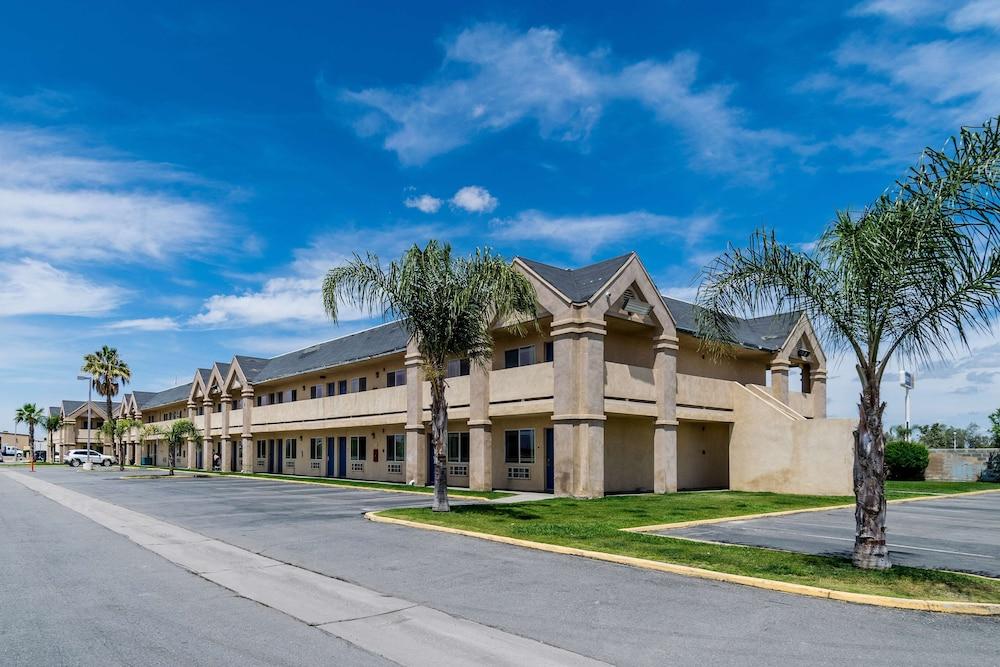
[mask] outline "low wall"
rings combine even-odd
[[[940,481],[976,481],[983,470],[984,470],[990,454],[1000,451],[1000,449],[992,448],[984,449],[929,449],[929,463],[925,473],[925,479]]]

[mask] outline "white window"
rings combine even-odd
[[[535,441],[535,433],[534,429],[522,429],[518,430],[511,430],[505,431],[505,463],[511,464],[523,464],[534,463]]]
[[[386,435],[386,460],[389,462],[401,462],[405,461],[405,436],[401,434]]]
[[[469,432],[449,432],[447,439],[447,459],[449,463],[469,463]]]
[[[310,438],[310,459],[315,461],[323,458],[323,438]]]
[[[367,377],[359,377],[351,380],[351,392],[353,393],[362,392],[366,391]]]
[[[399,370],[391,371],[386,374],[386,386],[389,387],[402,386],[406,384],[406,372],[404,368]]]
[[[351,436],[350,441],[350,457],[351,461],[366,461],[366,436]]]
[[[535,363],[535,350],[534,346],[526,346],[512,349],[505,350],[505,368],[513,368],[523,366],[531,365]]]
[[[451,377],[468,376],[470,373],[470,363],[468,359],[456,359],[448,362],[446,373],[446,377],[451,378]]]
[[[290,438],[285,440],[285,459],[293,459],[297,458],[297,442],[294,438]]]

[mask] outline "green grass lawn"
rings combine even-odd
[[[460,506],[447,514],[433,513],[426,509],[398,509],[383,511],[381,515],[522,539],[698,567],[728,573],[751,576],[853,592],[922,599],[1000,602],[1000,580],[906,567],[894,567],[885,573],[856,570],[847,559],[799,554],[759,548],[709,544],[645,534],[622,532],[622,528],[852,503],[853,497],[802,496],[762,493],[720,492],[658,495],[615,496],[594,500],[557,499],[512,505]],[[979,490],[979,485],[952,485],[947,483],[895,482],[887,491],[891,497],[915,497],[911,491],[941,493]]]
[[[198,469],[174,468],[178,471],[262,479],[277,479],[303,483],[316,483],[337,486],[418,493],[426,495],[433,493],[433,488],[426,486],[415,486],[374,481],[354,480],[339,478],[313,477],[259,473],[249,474],[236,472],[224,473],[215,472],[211,473]],[[449,496],[494,499],[508,497],[515,494],[508,492],[493,491],[489,492],[472,491],[467,489],[449,488]],[[166,470],[169,468],[145,466],[143,467]]]

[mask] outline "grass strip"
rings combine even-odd
[[[918,568],[896,566],[885,572],[857,570],[848,559],[786,552],[754,547],[710,544],[660,536],[623,532],[622,528],[844,504],[854,502],[852,497],[803,496],[762,493],[721,492],[607,497],[595,500],[558,499],[511,505],[459,506],[446,515],[421,508],[384,510],[380,515],[479,532],[698,567],[711,570],[858,593],[907,598],[975,602],[1000,602],[1000,580]],[[893,492],[912,498],[911,492],[917,483],[894,483]],[[964,487],[951,487],[953,493]]]

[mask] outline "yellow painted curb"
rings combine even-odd
[[[624,532],[645,533],[735,521],[739,521],[763,518],[854,508],[855,504],[839,504],[807,508],[724,517],[633,527],[619,529]],[[917,495],[911,498],[904,498],[889,500],[886,504],[902,504],[917,501],[922,501],[967,496],[1000,493],[1000,488],[984,490],[931,495]]]
[[[382,516],[375,512],[367,512],[365,518],[374,522],[393,524],[460,535],[557,554],[577,556],[640,568],[728,583],[733,583],[768,590],[853,603],[901,609],[972,615],[1000,616],[1000,603],[982,603],[912,599],[855,593],[742,575],[737,575],[689,566],[538,542]]]
[[[254,475],[238,474],[225,474],[213,471],[182,469],[174,469],[182,475],[196,474],[238,479],[272,481],[296,484],[308,484],[329,487],[363,490],[382,491],[392,493],[403,493],[433,499],[433,493],[414,491],[402,488],[397,489],[353,484],[342,484],[314,481],[310,479],[292,479],[273,477],[259,477]],[[462,495],[449,496],[457,499],[489,502],[492,499],[477,496]],[[140,469],[167,470],[167,468],[151,467],[142,468],[134,467],[134,469]]]

